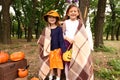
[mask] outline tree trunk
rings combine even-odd
[[[0,43],[2,43],[3,35],[2,37],[3,31],[2,25],[1,20],[2,22],[1,17],[1,11],[0,14]]]
[[[21,16],[21,11],[20,13],[19,9],[15,8],[15,5],[13,5],[13,8],[15,12],[17,22],[18,22],[17,35],[17,36],[19,40],[22,36],[22,31],[20,25],[21,27],[20,23],[21,25],[21,18],[20,20]]]
[[[79,0],[79,7],[81,11],[82,16],[84,23],[86,22],[89,10],[90,0]]]
[[[32,31],[33,27],[35,24],[35,14],[36,8],[37,0],[32,0],[33,3],[32,12],[33,10],[30,21],[30,25],[28,27],[28,35],[27,42],[31,42],[32,38]]]
[[[31,42],[32,40],[32,25],[34,24],[30,23],[31,25],[28,26],[28,33],[27,42]]]
[[[2,0],[2,15],[3,19],[2,23],[3,29],[3,39],[2,37],[3,41],[2,43],[7,44],[11,43],[11,33],[10,35],[11,31],[11,21],[9,12],[10,6],[12,2],[12,0]]]
[[[99,0],[98,3],[98,7],[96,19],[94,28],[95,30],[94,29],[95,33],[95,39],[94,42],[95,40],[94,45],[95,47],[99,47],[99,46],[103,45],[103,30],[104,22],[105,12],[106,4],[106,0]]]
[[[29,38],[28,37],[28,24],[24,24],[24,27],[25,39]],[[27,19],[28,19],[26,11],[23,4],[24,4],[24,0],[21,0],[22,7],[22,11],[23,9],[25,19]],[[28,20],[26,20],[26,21],[27,21]]]
[[[119,40],[120,28],[120,22],[117,28],[116,35],[116,40]]]
[[[107,31],[106,36],[106,40],[108,40],[109,35],[109,31]]]
[[[111,29],[111,24],[109,24],[106,29],[105,31],[106,33],[106,40],[108,40]]]
[[[15,34],[15,26],[12,22],[12,25],[11,32],[12,30],[11,34],[14,38]]]
[[[36,39],[40,38],[39,37],[39,25],[40,21],[38,19],[36,22],[36,30],[35,28]]]
[[[112,18],[111,23],[112,21],[111,30],[111,40],[114,40],[115,30],[115,18],[116,20],[115,11],[115,5],[113,1],[114,0],[110,0],[110,7],[112,11],[112,13],[111,20]]]

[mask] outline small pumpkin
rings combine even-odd
[[[0,63],[4,63],[8,61],[9,57],[9,54],[3,51],[0,51]]]
[[[27,76],[28,74],[28,70],[26,69],[18,69],[18,76],[21,78],[23,78]]]
[[[24,53],[19,51],[20,52],[15,52],[10,55],[10,60],[14,61],[18,61],[24,59],[25,55]]]
[[[39,78],[34,77],[32,78],[30,79],[32,80],[39,80]]]
[[[70,50],[72,49],[68,50],[64,53],[63,54],[63,60],[69,62],[70,61],[72,56],[72,51]]]

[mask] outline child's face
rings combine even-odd
[[[51,24],[55,24],[56,22],[56,17],[50,16],[48,16],[48,22]]]
[[[79,15],[78,9],[75,7],[71,7],[73,8],[69,9],[68,14],[67,14],[71,20],[76,20]]]

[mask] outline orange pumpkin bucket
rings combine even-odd
[[[69,62],[70,62],[70,61],[72,57],[72,50],[70,50],[72,49],[68,50],[64,53],[63,54],[63,60]]]

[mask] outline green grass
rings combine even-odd
[[[99,46],[101,47],[95,48],[95,51],[99,51],[111,53],[116,53],[116,49],[113,47],[103,46]]]
[[[107,67],[103,67],[105,68],[101,67],[99,70],[95,71],[95,76],[96,76],[102,79],[103,80],[119,80],[120,78],[119,74],[120,76],[120,60],[118,59],[111,59],[113,60],[109,60],[107,63]]]

